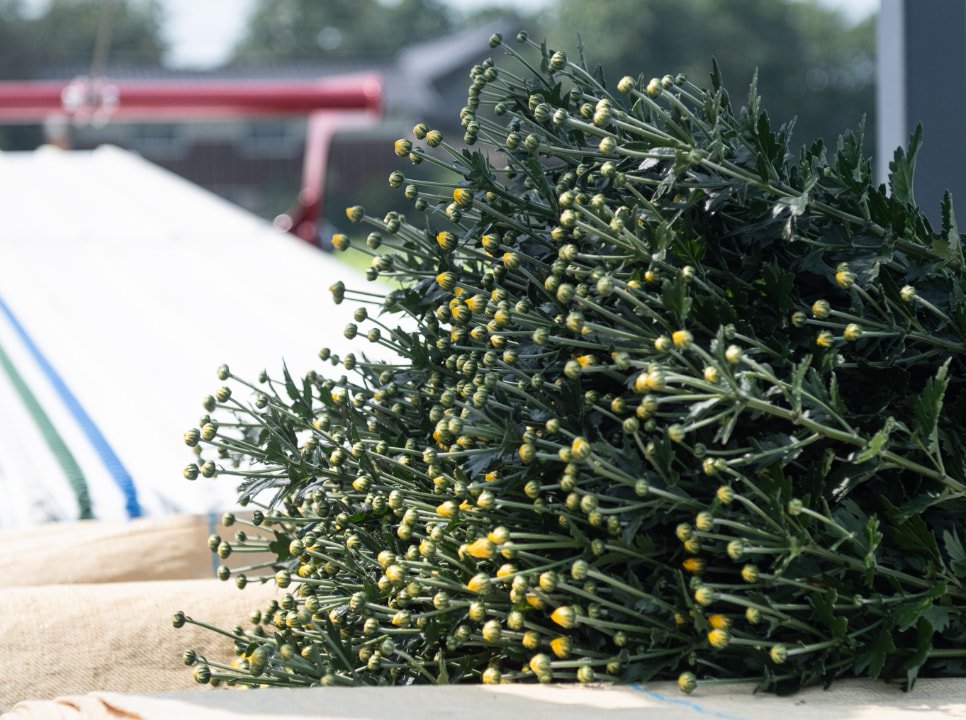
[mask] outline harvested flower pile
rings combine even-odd
[[[394,144],[402,166],[389,180],[412,201],[412,214],[374,215],[354,206],[346,214],[365,231],[334,238],[338,250],[354,244],[373,255],[368,277],[400,281],[389,293],[333,285],[334,301],[358,306],[346,333],[359,351],[339,358],[323,348],[319,372],[243,379],[220,367],[225,386],[204,401],[207,414],[185,437],[201,456],[184,474],[240,480],[240,495],[255,510],[233,538],[211,537],[218,555],[269,550],[275,562],[218,574],[238,584],[270,580],[286,593],[227,634],[240,656],[230,668],[185,653],[198,681],[260,686],[677,679],[686,693],[703,682],[747,680],[779,693],[856,674],[913,683],[917,676],[966,675],[966,566],[963,359],[966,313],[961,242],[949,197],[942,202],[942,228],[933,229],[912,201],[912,176],[919,133],[892,164],[890,192],[874,185],[859,133],[845,135],[833,151],[817,143],[792,156],[789,127],[773,130],[752,86],[746,105],[735,111],[716,70],[706,91],[683,77],[622,78],[613,90],[584,64],[519,35],[516,43],[490,40],[500,60],[474,66],[458,147],[422,124]],[[399,353],[396,364],[366,360],[373,342]],[[198,621],[177,613],[174,625]]]

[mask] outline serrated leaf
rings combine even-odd
[[[678,273],[674,279],[664,281],[662,288],[662,298],[665,310],[672,314],[679,327],[684,327],[686,319],[690,311],[691,300],[688,294],[687,281],[683,273]]]
[[[896,649],[892,636],[892,628],[890,624],[876,634],[874,639],[868,644],[862,647],[856,655],[855,668],[856,675],[860,675],[867,670],[866,674],[873,679],[878,678],[888,658]]]
[[[884,427],[877,432],[866,444],[864,449],[850,455],[849,460],[854,463],[859,464],[878,456],[884,450],[888,444],[890,434],[895,426],[895,419],[891,417],[886,420]]]
[[[958,576],[966,576],[966,548],[956,531],[945,530],[943,534],[944,547],[950,559],[951,570]]]
[[[916,155],[921,144],[923,132],[922,125],[918,124],[915,130],[910,137],[908,151],[904,151],[901,147],[896,149],[893,160],[889,165],[890,172],[889,183],[893,196],[902,202],[911,205],[915,205],[914,190],[914,179]]]
[[[914,409],[915,419],[915,430],[926,445],[928,453],[937,454],[940,450],[938,440],[938,424],[943,404],[944,397],[949,383],[947,375],[952,358],[948,358],[944,364],[939,368],[934,377],[927,380],[923,389],[917,398]]]
[[[921,594],[915,596],[909,601],[897,605],[893,612],[893,617],[900,632],[907,630],[918,622],[920,617],[925,610],[933,605],[933,601],[945,595],[947,591],[945,583],[938,583],[937,585]]]

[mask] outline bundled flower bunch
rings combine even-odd
[[[235,582],[274,581],[285,593],[227,634],[240,657],[230,668],[187,654],[199,681],[277,685],[677,679],[685,692],[704,682],[747,680],[781,693],[848,675],[894,678],[966,674],[966,584],[963,357],[966,317],[960,237],[947,196],[939,232],[918,212],[910,190],[919,133],[892,164],[891,191],[873,185],[859,133],[843,137],[829,162],[820,142],[791,157],[788,126],[773,131],[753,88],[745,106],[734,111],[716,69],[706,92],[682,77],[622,78],[612,93],[599,74],[520,35],[516,46],[495,35],[490,44],[520,65],[484,63],[472,69],[461,149],[421,124],[394,145],[397,156],[448,175],[423,182],[400,169],[389,178],[413,203],[413,215],[372,216],[353,206],[347,217],[372,229],[362,243],[373,258],[367,277],[399,280],[401,289],[376,294],[333,285],[334,301],[358,303],[346,336],[360,342],[359,354],[320,353],[332,370],[249,382],[220,369],[225,386],[204,401],[208,414],[185,437],[202,455],[185,474],[241,478],[240,497],[256,509],[234,539],[211,538],[218,555],[269,550],[272,562],[218,574]],[[365,350],[373,342],[399,354],[396,363],[368,361]]]

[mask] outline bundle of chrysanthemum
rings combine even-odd
[[[745,107],[735,113],[715,72],[709,92],[680,77],[619,81],[614,93],[582,64],[539,47],[535,66],[496,36],[491,44],[520,62],[521,71],[488,61],[472,70],[462,150],[421,124],[395,144],[395,153],[420,169],[394,172],[389,181],[413,201],[414,215],[375,217],[354,206],[347,217],[372,229],[365,239],[336,236],[336,248],[363,243],[373,255],[369,276],[401,280],[403,288],[381,296],[334,285],[335,301],[359,303],[346,337],[359,337],[360,353],[339,358],[321,351],[331,370],[249,384],[222,368],[219,377],[234,382],[205,402],[211,413],[186,439],[217,452],[185,473],[241,477],[240,493],[261,508],[234,540],[211,538],[214,552],[271,549],[275,563],[234,573],[237,584],[270,578],[289,593],[230,632],[241,657],[235,668],[199,662],[198,679],[260,685],[679,678],[684,691],[704,681],[754,680],[780,692],[850,674],[913,680],[919,675],[966,675],[966,572],[962,377],[966,306],[960,238],[947,197],[940,232],[934,232],[911,201],[912,149],[895,157],[891,195],[872,184],[859,137],[845,136],[829,164],[820,143],[791,158],[787,128],[773,132],[753,90]],[[366,342],[391,346],[403,360],[393,365],[365,361]],[[433,181],[417,179],[428,163],[435,166]]]

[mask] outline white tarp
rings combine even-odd
[[[223,362],[238,374],[254,380],[262,368],[280,378],[283,359],[296,377],[313,368],[325,370],[317,354],[324,343],[346,352],[342,331],[352,308],[333,305],[328,287],[338,279],[363,288],[365,279],[330,256],[272,228],[267,222],[129,153],[112,147],[68,152],[46,147],[28,153],[0,152],[0,492],[0,528],[77,518],[78,506],[65,466],[72,462],[89,488],[95,518],[106,520],[223,510],[236,496],[231,478],[185,481],[180,473],[192,457],[181,436],[204,412],[200,401],[221,386],[215,370]],[[56,431],[58,441],[43,433],[43,416]]]

